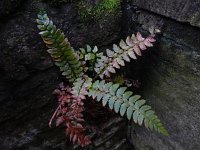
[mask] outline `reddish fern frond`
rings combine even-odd
[[[77,143],[83,147],[88,145],[92,142],[91,141],[89,137],[84,135],[83,133],[85,132],[85,128],[80,124],[74,125],[70,122],[68,122],[67,125],[66,134],[69,135],[71,141],[73,141],[73,143],[76,143],[77,140]]]
[[[85,128],[83,125],[84,121],[82,112],[84,111],[84,104],[81,98],[73,95],[72,93],[72,89],[68,86],[64,87],[63,83],[61,83],[58,89],[54,90],[53,94],[57,95],[59,105],[52,117],[49,123],[50,127],[52,122],[52,121],[55,117],[56,119],[56,126],[63,124],[66,126],[66,135],[69,136],[70,140],[71,141],[75,144],[76,143],[82,146],[83,147],[91,143],[91,141],[89,137],[85,135]]]
[[[105,76],[110,77],[110,73],[116,73],[116,68],[119,69],[121,65],[122,66],[125,66],[125,61],[128,62],[130,62],[130,58],[135,59],[137,59],[136,55],[140,56],[142,55],[141,51],[147,49],[147,47],[152,47],[153,45],[152,43],[156,41],[154,38],[155,35],[153,34],[149,35],[147,38],[143,38],[141,34],[138,32],[136,36],[134,34],[130,37],[129,35],[126,39],[126,41],[121,40],[118,47],[115,43],[113,46],[113,51],[108,49],[106,50],[107,56],[102,56],[100,60],[99,58],[98,61],[95,66],[95,70],[100,77],[101,78],[103,78]]]

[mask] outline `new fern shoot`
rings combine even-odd
[[[102,52],[98,52],[97,46],[92,47],[87,45],[86,49],[82,48],[75,51],[62,31],[55,26],[44,11],[41,11],[38,15],[37,26],[40,31],[39,33],[41,36],[48,49],[47,51],[50,55],[55,63],[55,65],[59,67],[62,74],[69,81],[69,85],[65,87],[62,83],[54,92],[57,96],[59,104],[49,123],[50,127],[53,120],[56,119],[56,127],[63,123],[66,127],[66,135],[68,135],[71,141],[80,145],[85,146],[91,143],[91,139],[85,133],[86,129],[84,125],[84,118],[82,113],[84,110],[84,103],[86,98],[90,97],[98,102],[102,102],[102,106],[107,106],[116,113],[122,116],[126,116],[126,118],[140,125],[144,124],[145,127],[163,134],[168,135],[167,131],[155,113],[151,108],[151,106],[147,105],[145,100],[138,95],[134,95],[128,88],[119,84],[111,82],[107,82],[111,75],[115,73],[121,66],[125,66],[125,62],[129,62],[133,59],[136,59],[142,55],[142,51],[146,50],[148,47],[152,47],[154,42],[156,41],[154,37],[155,35],[153,31],[151,33],[147,38],[143,38],[139,31],[136,35],[128,36],[125,41],[121,40],[119,44],[113,44],[112,50],[108,49],[106,51],[106,56]]]

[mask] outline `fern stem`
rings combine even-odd
[[[59,104],[59,105],[52,116],[49,122],[49,127],[51,127],[52,123],[52,122],[56,116],[58,112],[59,109],[61,109],[61,104]]]

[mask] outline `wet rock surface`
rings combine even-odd
[[[132,26],[127,26],[127,31],[142,30],[140,31],[148,30],[149,27],[154,26],[162,30],[162,34],[158,36],[158,40],[155,46],[150,53],[147,54],[142,67],[143,73],[141,74],[142,84],[142,89],[143,97],[147,99],[147,103],[151,105],[158,114],[168,130],[170,135],[167,138],[139,127],[130,127],[130,138],[136,150],[185,150],[192,149],[196,150],[200,149],[199,138],[200,130],[200,124],[199,119],[200,113],[199,109],[200,101],[199,102],[200,96],[200,51],[200,28],[196,28],[191,26],[150,12],[150,6],[144,3],[145,9],[141,6],[139,1],[137,2],[138,7],[131,5],[125,6],[129,8],[126,13]],[[173,14],[174,9],[169,8],[169,12]],[[157,13],[162,14],[163,12],[161,8]],[[164,7],[168,2],[162,1]]]
[[[0,22],[0,125],[0,146],[2,150],[77,150],[82,148],[74,146],[65,137],[63,127],[57,128],[48,128],[48,121],[57,105],[55,99],[51,94],[60,81],[64,80],[59,71],[53,64],[47,53],[45,52],[46,48],[38,34],[35,19],[38,12],[42,6],[46,9],[56,25],[63,30],[73,46],[76,48],[85,46],[85,44],[96,45],[102,47],[109,46],[111,43],[119,41],[119,39],[139,30],[145,34],[150,26],[155,26],[162,31],[155,46],[150,52],[144,53],[144,58],[138,60],[137,62],[127,66],[124,71],[132,78],[139,78],[142,86],[140,92],[143,96],[156,112],[169,131],[170,136],[166,137],[149,131],[136,125],[128,125],[125,119],[114,116],[101,124],[102,134],[98,135],[94,134],[94,143],[90,146],[83,149],[88,150],[126,150],[130,149],[141,150],[186,150],[191,149],[196,150],[200,149],[199,139],[200,131],[200,115],[199,111],[200,101],[200,45],[199,10],[199,1],[160,1],[156,0],[152,1],[139,1],[135,0],[131,2],[122,1],[122,17],[116,16],[107,16],[99,21],[85,24],[78,19],[76,7],[73,3],[69,3],[56,8],[40,1],[34,1],[28,0],[23,2],[23,9],[19,9],[19,5],[18,1],[13,1],[8,5],[16,11],[10,13],[8,18],[5,10],[8,10],[4,0],[0,2],[0,18],[3,17]],[[133,71],[133,66],[138,68]]]
[[[194,26],[200,27],[200,14],[199,10],[200,6],[200,1],[198,0],[192,0],[194,1],[186,0],[172,0],[174,1],[168,0],[163,1],[161,0],[150,0],[152,1],[144,0],[136,0],[132,1],[132,4],[148,11],[161,15],[177,20],[183,22],[187,22]]]

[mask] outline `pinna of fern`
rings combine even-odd
[[[84,135],[84,128],[81,124],[83,117],[80,113],[84,110],[83,103],[85,98],[90,97],[99,102],[101,101],[104,106],[108,105],[109,108],[122,116],[126,115],[127,119],[131,120],[140,125],[144,124],[148,129],[154,130],[168,136],[167,131],[150,106],[146,105],[146,101],[142,99],[137,95],[133,95],[133,92],[127,91],[127,87],[121,87],[117,84],[110,82],[95,80],[100,76],[99,78],[110,77],[111,73],[116,73],[115,69],[125,65],[125,61],[130,63],[130,59],[137,59],[137,57],[142,55],[142,51],[147,49],[147,47],[152,47],[155,40],[153,31],[147,38],[143,38],[139,31],[135,37],[134,33],[131,37],[127,37],[125,41],[121,40],[118,47],[115,43],[113,46],[113,51],[108,49],[106,51],[107,56],[103,55],[103,53],[98,52],[98,48],[95,46],[93,50],[89,45],[86,49],[81,48],[79,52],[75,52],[61,30],[56,28],[52,21],[50,20],[45,12],[41,12],[38,16],[37,23],[38,23],[38,27],[41,31],[40,34],[49,49],[48,51],[55,63],[63,73],[62,74],[69,80],[72,87],[65,88],[62,86],[57,92],[59,101],[59,105],[50,122],[51,123],[54,118],[57,118],[57,125],[63,122],[66,126],[67,135],[70,135],[70,139],[80,145],[84,146],[90,143],[90,139]],[[91,71],[95,70],[96,74],[95,75],[87,74],[87,67]],[[62,95],[63,91],[65,96]]]

